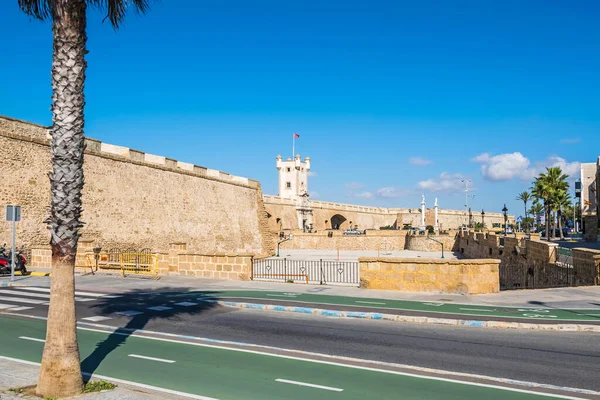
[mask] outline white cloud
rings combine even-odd
[[[438,179],[429,179],[424,181],[420,181],[417,185],[419,189],[424,190],[431,192],[444,192],[453,193],[460,192],[464,190],[464,185],[461,181],[464,177],[460,174],[452,174],[445,172],[443,172]]]
[[[431,160],[419,157],[411,157],[409,160],[410,164],[415,165],[422,166],[427,165],[432,163],[432,161]]]
[[[360,192],[353,195],[356,197],[364,198],[366,199],[370,199],[374,197],[374,195],[372,192],[364,191],[365,192]]]
[[[511,153],[502,154],[490,157],[490,154],[485,153],[475,158],[479,162],[484,164],[481,167],[481,172],[484,178],[491,181],[506,181],[518,177],[523,178],[524,174],[526,174],[530,164],[530,161],[519,152]]]
[[[318,175],[318,173],[314,171],[310,170],[308,172],[308,176],[311,177],[317,177]]]
[[[490,157],[491,157],[489,153],[484,153],[471,159],[471,161],[481,163],[485,163],[489,161]]]
[[[413,191],[410,189],[400,189],[393,187],[384,187],[377,190],[376,194],[378,197],[387,198],[393,198],[404,197],[410,195]]]
[[[563,158],[556,156],[549,157],[545,160],[537,162],[531,165],[531,161],[519,152],[508,153],[492,156],[488,153],[481,154],[471,160],[482,164],[481,169],[481,173],[484,178],[491,181],[507,181],[516,178],[524,180],[531,180],[541,173],[545,171],[547,167],[559,167],[566,174],[571,177],[575,177],[579,174],[580,166],[580,162],[568,162]]]
[[[352,190],[359,190],[363,188],[364,186],[361,184],[357,182],[351,182],[351,183],[344,184],[345,188]]]

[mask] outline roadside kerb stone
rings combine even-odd
[[[240,302],[226,301],[198,298],[198,301],[208,302],[230,307],[266,311],[272,311],[296,313],[308,314],[326,317],[392,321],[402,323],[429,324],[452,326],[458,326],[482,328],[510,329],[529,330],[570,331],[600,333],[600,326],[596,325],[566,324],[547,324],[525,323],[509,321],[492,321],[465,319],[442,318],[411,316],[400,315],[375,312],[366,312],[346,311],[314,308]]]

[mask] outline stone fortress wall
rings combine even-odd
[[[414,227],[419,227],[421,223],[421,210],[417,208],[384,208],[311,200],[313,229],[319,231],[334,228],[337,222],[341,230],[357,225],[359,230],[370,229],[378,229],[384,226],[394,226],[400,229],[406,224],[410,224]],[[272,232],[298,229],[297,204],[295,200],[264,194],[263,198],[268,215],[269,226]],[[465,211],[456,210],[438,209],[438,218],[441,231],[455,229],[468,222],[469,217]],[[493,224],[503,225],[505,219],[501,213],[487,213],[483,216],[486,227],[493,230]],[[425,224],[435,226],[435,213],[433,208],[427,208],[425,214]],[[473,223],[482,221],[481,212],[473,212],[472,217]],[[515,216],[508,215],[509,224],[514,224]]]
[[[149,248],[156,252],[167,252],[172,243],[187,243],[187,248],[196,254],[235,253],[269,255],[274,253],[274,237],[269,231],[259,182],[176,160],[86,138],[87,147],[84,160],[85,182],[83,197],[83,220],[82,239],[92,241],[91,246],[128,248]],[[0,166],[0,216],[4,222],[6,204],[22,205],[22,221],[18,223],[17,243],[32,246],[49,245],[49,234],[44,223],[50,201],[50,187],[47,175],[50,169],[49,134],[45,127],[0,116],[0,147],[4,151]],[[10,223],[3,222],[0,226],[0,244],[10,242]]]

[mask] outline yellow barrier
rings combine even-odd
[[[135,275],[147,275],[158,279],[158,258],[155,254],[135,253],[120,253],[120,264],[121,276],[125,277],[127,273]]]

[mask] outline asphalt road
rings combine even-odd
[[[253,344],[430,368],[600,391],[600,348],[597,334],[584,333],[496,330],[480,328],[401,324],[384,321],[339,319],[297,314],[240,310],[195,301],[196,297],[166,295],[130,294],[119,297],[94,297],[84,294],[78,296],[77,309],[79,321],[83,322],[156,331]],[[15,295],[15,288],[10,292],[0,289],[0,303],[7,304],[13,301],[18,308],[3,311],[44,317],[47,311],[43,292],[31,292],[21,291],[21,295]],[[127,316],[116,313],[127,312],[140,314]],[[149,307],[167,307],[150,310]]]
[[[513,391],[472,383],[460,383],[446,379],[428,378],[378,369],[360,367],[249,351],[172,341],[159,340],[121,333],[113,334],[96,330],[79,329],[78,337],[82,359],[82,370],[99,374],[185,393],[204,400],[225,399],[303,400],[307,398],[360,400],[371,397],[386,399],[397,399],[416,400],[420,399],[437,400],[487,399],[492,400],[543,400],[551,397],[529,393],[523,390]],[[3,327],[3,339],[0,343],[0,354],[33,362],[40,362],[46,325],[43,321],[0,317],[0,323]]]

